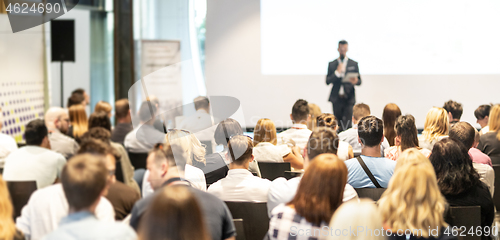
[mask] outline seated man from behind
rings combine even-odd
[[[216,152],[215,151],[216,144],[215,146],[214,134],[216,125],[219,121],[213,117],[210,113],[210,102],[208,98],[203,96],[200,96],[194,99],[194,105],[196,112],[193,114],[185,117],[183,121],[180,124],[178,128],[183,129],[195,134],[196,137],[201,141],[208,144],[210,141],[211,148],[206,151],[210,153]]]
[[[393,174],[396,162],[381,156],[381,144],[385,138],[383,134],[383,121],[375,116],[366,116],[368,117],[361,118],[358,124],[358,142],[362,145],[361,156],[357,158],[350,159],[345,161],[348,171],[348,183],[355,188],[373,188],[378,187],[387,188],[390,179]],[[375,177],[373,182],[368,175],[368,170]],[[362,167],[363,162],[367,168],[366,170]]]
[[[146,101],[142,103],[138,112],[139,119],[141,124],[136,128],[130,132],[125,136],[124,143],[125,148],[128,152],[139,153],[146,153],[150,151],[157,143],[161,143],[165,142],[165,134],[156,129],[154,125],[155,121],[156,106],[152,102]]]
[[[452,100],[450,100],[446,102],[443,107],[448,113],[448,117],[450,125],[450,127],[459,122],[463,112],[463,109],[462,104]]]
[[[112,131],[111,136],[111,141],[124,145],[124,140],[126,135],[133,130],[133,128],[129,103],[128,99],[121,99],[115,102],[115,114],[117,123],[116,123],[115,127]]]
[[[81,154],[69,160],[62,172],[61,176],[61,180],[64,192],[69,205],[69,215],[63,218],[59,224],[59,228],[45,237],[46,240],[57,239],[137,239],[135,232],[128,226],[124,224],[112,222],[107,222],[98,220],[95,213],[102,196],[106,195],[110,184],[112,180],[112,176],[110,175],[105,163],[105,157],[101,155]]]
[[[296,146],[300,148],[300,152],[302,153],[306,145],[312,130],[307,129],[307,125],[310,120],[310,116],[308,102],[302,99],[299,99],[294,103],[290,117],[293,123],[292,127],[286,131],[282,132],[277,136],[278,144],[287,144],[291,146]]]
[[[54,183],[60,175],[63,168],[66,163],[64,156],[51,150],[51,145],[48,138],[48,131],[42,119],[34,119],[26,125],[25,134],[26,146],[19,149],[13,152],[5,159],[5,163],[3,177],[5,181],[36,181],[38,189],[46,187]]]
[[[67,111],[59,107],[50,107],[45,114],[45,123],[49,133],[48,137],[51,144],[51,148],[52,150],[61,154],[67,159],[68,159],[76,153],[79,147],[77,142],[72,138],[66,135],[68,130],[70,121],[69,116]]]
[[[473,163],[473,166],[480,176],[480,180],[485,183],[493,196],[494,191],[495,173],[492,167],[490,157],[474,147],[478,145],[478,139],[476,140],[477,135],[479,139],[479,133],[473,126],[466,122],[456,122],[449,132],[449,137],[463,143],[468,150],[469,155]]]
[[[329,153],[336,154],[339,146],[338,137],[334,130],[328,127],[316,127],[312,133],[308,141],[306,148],[306,153],[304,161],[304,170],[306,170],[311,161],[314,161],[315,157],[324,153]],[[268,196],[267,207],[269,216],[274,208],[280,204],[290,202],[294,197],[296,193],[302,177],[296,177],[289,180],[282,178],[278,178],[273,181],[269,189]],[[343,202],[358,198],[357,194],[352,185],[346,184],[343,196]]]
[[[224,201],[234,201],[257,202],[266,202],[269,188],[271,183],[269,180],[260,178],[255,176],[248,170],[250,162],[254,161],[253,150],[253,141],[248,136],[238,135],[230,138],[228,145],[229,150],[226,157],[231,160],[228,173],[226,177],[214,183],[208,188],[208,192],[218,197]]]
[[[339,132],[339,136],[340,140],[344,141],[350,144],[354,153],[361,153],[362,149],[362,145],[358,140],[358,124],[359,120],[366,116],[370,116],[371,112],[370,111],[370,107],[366,104],[360,103],[353,106],[353,114],[352,118],[353,126],[350,128],[340,133]],[[389,143],[385,137],[382,143],[381,148],[381,155],[384,155],[384,150],[390,147]]]

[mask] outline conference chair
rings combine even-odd
[[[355,190],[357,193],[359,198],[368,198],[373,200],[374,201],[378,201],[384,192],[385,192],[386,188],[355,188]]]
[[[459,235],[464,240],[481,240],[481,235],[477,236],[475,230],[472,235],[468,233],[471,228],[476,229],[480,227],[482,231],[482,235],[484,236],[484,229],[481,228],[481,206],[454,206],[449,208],[449,211],[445,215],[445,220],[450,226],[450,233],[452,233],[452,227],[456,227]],[[490,236],[492,236],[491,233],[492,232],[490,227]]]
[[[258,162],[258,164],[261,174],[262,178],[268,179],[271,181],[279,177],[285,177],[285,171],[291,171],[291,166],[289,162]]]
[[[225,202],[233,217],[233,219],[242,219],[245,238],[247,240],[262,240],[266,235],[269,228],[269,219],[267,211],[267,206],[265,202],[261,203],[247,202]]]
[[[32,193],[37,190],[37,186],[36,181],[6,181],[7,185],[12,202],[14,209],[14,220],[21,215],[21,211],[23,207],[27,204]]]
[[[137,153],[129,152],[127,151],[128,154],[131,162],[135,170],[140,169],[146,169],[146,165],[148,154],[149,153]]]
[[[236,239],[234,240],[246,240],[245,236],[244,227],[243,219],[233,219],[233,222],[235,226],[236,230]]]
[[[494,188],[494,194],[493,199],[495,207],[499,212],[500,208],[500,165],[493,165],[494,173],[495,173]]]

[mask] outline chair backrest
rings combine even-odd
[[[269,218],[267,212],[267,207],[266,203],[240,202],[225,202],[230,211],[234,219],[243,219],[243,223],[245,235],[246,240],[262,240],[266,235],[269,228]]]
[[[243,219],[233,219],[233,222],[235,226],[236,230],[236,239],[234,240],[246,240],[245,236],[244,227],[244,223]]]
[[[303,172],[291,171],[285,171],[284,173],[284,177],[288,180],[296,177],[300,177],[301,176]]]
[[[385,192],[386,188],[355,188],[355,190],[357,193],[359,198],[367,198],[371,199],[375,201],[378,201],[384,192]]]
[[[139,153],[127,152],[129,156],[131,163],[136,170],[141,168],[145,169],[147,168],[146,165],[148,154],[149,153]]]
[[[477,240],[481,239],[481,235],[476,235],[474,230],[474,234],[469,234],[469,229],[473,228],[474,229],[481,228],[481,206],[454,206],[449,208],[448,212],[445,215],[445,221],[452,227],[457,227],[457,230],[463,240]]]
[[[262,178],[265,178],[270,180],[271,181],[279,177],[285,177],[285,171],[290,171],[291,167],[289,162],[258,162],[259,170],[260,168]]]
[[[494,194],[493,199],[496,209],[500,209],[500,165],[493,165],[494,172],[495,176],[494,185]]]
[[[14,209],[14,219],[21,215],[21,211],[23,207],[27,204],[30,197],[33,192],[37,190],[37,186],[36,181],[7,181],[7,185],[12,202]]]
[[[116,161],[115,176],[117,181],[119,181],[123,183],[124,183],[124,179],[122,166],[121,161]]]
[[[206,155],[211,154],[213,153],[213,149],[212,142],[210,141],[200,141],[201,143],[205,145],[206,153]]]

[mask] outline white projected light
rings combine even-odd
[[[337,42],[342,39],[349,41],[349,50],[347,56],[359,62],[361,74],[399,74],[404,75],[427,74],[500,74],[500,33],[498,24],[500,23],[500,1],[488,0],[467,1],[463,0],[421,0],[417,1],[401,0],[351,0],[347,1],[327,0],[306,1],[302,0],[261,0],[261,74],[274,75],[326,75],[328,63],[338,57]]]

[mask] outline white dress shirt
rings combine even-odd
[[[349,159],[349,147],[350,145],[346,142],[341,140],[340,139],[339,144],[337,151],[337,155],[340,160],[345,161]]]
[[[135,153],[146,153],[150,151],[157,143],[165,143],[165,134],[159,131],[151,125],[145,124],[136,128],[125,136],[124,145],[127,151]]]
[[[266,202],[269,188],[271,184],[271,181],[254,176],[252,173],[245,169],[230,169],[226,177],[214,183],[208,188],[207,192],[212,194],[224,201],[260,202]]]
[[[335,70],[334,74],[339,78],[343,78],[345,76],[347,64],[348,63],[348,59],[345,55],[343,62],[341,59],[340,61],[340,57],[337,59],[340,65],[341,62],[343,65],[342,73],[341,73],[336,70]],[[345,94],[343,84],[341,83],[339,91],[339,96]]]
[[[300,148],[300,152],[302,153],[307,144],[307,143],[312,132],[312,131],[307,128],[307,125],[301,124],[293,124],[291,128],[277,135],[277,138],[278,144],[291,144],[292,141],[295,142],[295,146],[297,146]]]
[[[291,149],[286,145],[285,144],[273,145],[272,143],[268,142],[261,142],[256,145],[253,149],[254,160],[258,161],[259,162],[283,162],[283,157],[284,157],[291,153]]]
[[[21,215],[16,220],[16,227],[27,237],[26,239],[36,240],[41,238],[58,228],[60,220],[68,215],[69,211],[69,206],[63,190],[62,184],[59,183],[42,189],[39,189],[32,194],[27,204],[22,210]],[[96,208],[95,213],[97,218],[102,221],[111,222],[115,222],[113,205],[105,198],[102,196]]]
[[[38,190],[54,183],[59,176],[66,162],[66,160],[64,156],[48,149],[37,146],[33,146],[29,145],[21,148],[11,153],[5,160],[5,165],[3,175],[4,181],[27,181],[36,180]]]
[[[473,162],[473,166],[480,176],[480,180],[486,184],[493,198],[494,191],[495,175],[495,173],[492,167],[486,164],[484,164]]]
[[[206,191],[206,181],[205,176],[202,170],[196,167],[187,164],[186,163],[184,175],[185,173],[185,179],[188,180],[192,187],[198,189],[202,191]],[[146,170],[146,171],[143,178],[142,187],[142,197],[144,198],[154,192],[154,190],[151,186],[150,182],[147,180],[149,175],[149,170]]]
[[[0,133],[0,168],[3,168],[4,166],[5,158],[12,152],[18,149],[17,143],[16,142],[12,136],[6,134]]]

